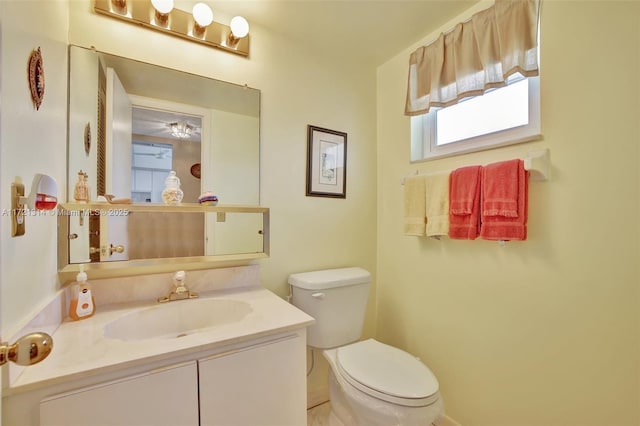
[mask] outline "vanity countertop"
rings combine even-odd
[[[201,352],[270,335],[299,329],[312,324],[314,319],[268,290],[256,287],[200,293],[200,299],[176,301],[161,305],[185,304],[205,298],[227,299],[246,302],[252,307],[251,312],[240,321],[205,329],[177,338],[152,338],[141,340],[125,341],[104,336],[105,325],[134,311],[159,305],[151,301],[100,306],[92,317],[78,321],[73,321],[67,318],[52,335],[54,345],[50,356],[38,364],[26,368],[9,388],[4,389],[5,394],[16,393],[97,374],[111,372],[152,362]]]

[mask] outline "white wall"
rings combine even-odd
[[[100,66],[98,58],[92,51],[76,49],[71,56],[69,72],[73,77],[68,91],[79,94],[69,100],[69,144],[68,153],[69,163],[77,166],[69,170],[67,191],[72,201],[74,186],[77,181],[77,175],[80,170],[88,174],[90,186],[90,199],[95,200],[97,196],[97,170],[98,108],[98,70]],[[89,124],[91,135],[91,148],[89,154],[86,153],[84,136],[86,124]]]
[[[211,110],[211,139],[209,159],[212,168],[209,179],[214,186],[203,189],[213,191],[218,197],[221,203],[236,204],[256,204],[260,198],[259,189],[253,183],[260,180],[260,170],[252,166],[259,163],[260,150],[256,146],[255,142],[260,136],[260,123],[258,118],[219,110]]]
[[[208,186],[203,190],[210,190],[219,197],[220,203],[248,205],[257,205],[260,199],[259,187],[254,184],[260,180],[260,169],[252,166],[258,164],[260,151],[254,142],[260,138],[260,118],[217,110],[211,110],[211,146],[209,154],[209,163],[204,167],[210,167]],[[215,214],[207,214],[207,254],[225,254],[255,252],[263,251],[263,238],[257,231],[263,228],[262,214],[226,214],[226,222],[217,222]]]
[[[26,217],[26,235],[11,239],[11,219],[9,213],[11,206],[11,183],[20,179],[25,185],[25,190],[29,193],[34,173],[46,173],[58,181],[59,199],[64,200],[66,195],[67,29],[68,25],[67,4],[63,1],[30,2],[4,1],[0,3],[1,29],[0,100],[1,109],[0,164],[0,200],[3,213],[0,224],[0,286],[2,337],[8,339],[21,327],[21,323],[48,301],[57,289],[57,227],[56,216]],[[41,47],[45,74],[45,91],[43,103],[38,111],[31,102],[27,73],[27,66],[30,52],[37,47]]]
[[[70,57],[69,75],[73,76],[72,80],[69,85],[69,92],[82,94],[69,99],[68,151],[68,165],[67,192],[69,200],[73,201],[74,188],[78,180],[78,173],[82,171],[87,174],[90,188],[89,199],[95,200],[97,192],[97,163],[98,127],[97,123],[98,111],[98,70],[100,66],[99,61],[95,54],[88,50],[77,49]],[[69,234],[77,234],[77,238],[69,241],[69,258],[72,263],[87,263],[91,262],[89,250],[90,245],[89,228],[89,220],[81,220],[75,218],[69,221]],[[91,134],[91,147],[88,155],[85,149],[85,129],[88,124]],[[71,169],[70,164],[76,165]],[[59,184],[64,185],[64,181]]]
[[[640,424],[640,346],[640,232],[638,211],[640,206],[639,145],[640,3],[611,1],[546,1],[542,3],[541,30],[541,85],[543,141],[413,165],[409,164],[409,118],[403,115],[408,55],[418,46],[436,38],[437,32],[403,51],[378,69],[378,299],[377,336],[382,340],[409,350],[427,362],[439,379],[448,414],[465,426],[631,426]],[[402,235],[402,188],[399,179],[414,169],[429,172],[510,159],[540,148],[550,148],[553,174],[550,181],[530,184],[528,241],[507,243],[506,248],[489,241],[430,240]],[[443,31],[467,17],[462,16],[443,27]]]

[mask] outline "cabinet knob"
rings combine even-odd
[[[110,246],[110,254],[111,256],[114,252],[117,253],[122,253],[125,251],[125,247],[123,245],[119,245],[115,246],[112,244]]]
[[[53,340],[51,336],[42,332],[36,332],[23,336],[11,345],[5,342],[0,343],[0,366],[11,360],[18,365],[27,366],[35,364],[46,358],[50,353],[53,347]]]

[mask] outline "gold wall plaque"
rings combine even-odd
[[[45,87],[45,80],[43,62],[40,47],[32,51],[29,60],[28,73],[31,96],[35,107],[38,110],[42,103],[44,97]]]
[[[85,152],[88,156],[90,154],[91,142],[91,129],[90,122],[88,122],[85,127],[84,134],[84,146]]]

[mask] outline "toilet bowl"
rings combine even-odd
[[[437,380],[431,371],[422,362],[405,352],[372,339],[333,349],[322,352],[330,365],[329,390],[332,411],[330,418],[330,426],[387,426],[392,425],[415,426],[430,426],[442,416],[444,411]]]
[[[329,396],[332,408],[330,419],[332,426],[430,426],[445,413],[437,379],[428,367],[410,354],[372,339],[360,341],[371,279],[369,272],[361,268],[352,267],[291,274],[288,281],[292,288],[292,303],[316,319],[316,323],[307,328],[307,345],[316,349],[321,349],[331,368],[329,376]]]

